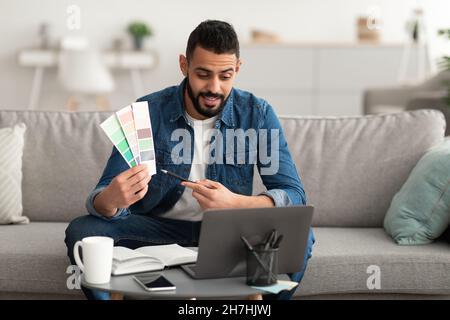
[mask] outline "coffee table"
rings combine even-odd
[[[132,277],[132,275],[116,276],[112,276],[110,282],[105,284],[93,284],[86,282],[83,276],[81,278],[82,285],[87,288],[105,291],[112,293],[112,298],[120,299],[124,296],[136,299],[190,299],[194,298],[199,299],[224,299],[228,298],[243,299],[260,295],[265,293],[265,291],[255,289],[247,285],[245,277],[206,279],[201,280],[190,278],[181,268],[172,268],[157,272],[162,275],[175,284],[176,290],[171,291],[151,292],[145,291]],[[278,280],[289,280],[289,276],[285,275],[278,275]]]

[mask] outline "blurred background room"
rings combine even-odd
[[[432,105],[446,105],[445,99],[447,92],[446,75],[439,72],[447,67],[441,60],[450,54],[450,35],[446,32],[450,27],[450,0],[291,0],[273,1],[265,0],[229,1],[133,0],[63,0],[0,0],[0,26],[2,37],[0,48],[0,109],[67,110],[117,110],[144,95],[179,83],[183,79],[178,64],[178,54],[184,53],[189,32],[204,19],[220,19],[232,23],[240,37],[243,65],[235,86],[248,90],[269,101],[280,115],[310,115],[325,116],[391,112],[407,108],[421,107],[424,99],[434,99]]]

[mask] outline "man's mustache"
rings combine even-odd
[[[205,98],[219,98],[223,100],[224,99],[224,95],[217,93],[208,92],[204,93],[200,93],[199,96],[201,96]]]

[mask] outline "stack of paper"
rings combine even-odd
[[[156,168],[154,147],[152,130],[148,102],[137,102],[119,110],[104,121],[100,125],[103,130],[127,163],[129,167],[133,167],[139,164],[146,164],[149,169],[149,174],[152,175],[156,173]]]

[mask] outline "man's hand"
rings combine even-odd
[[[144,197],[148,190],[148,184],[151,180],[151,176],[149,176],[147,166],[142,164],[129,169],[116,176],[106,188],[94,198],[94,206],[97,211],[105,216],[109,217],[115,215],[118,208],[126,208],[140,200]]]
[[[220,183],[206,179],[200,180],[195,183],[187,182],[182,182],[181,184],[193,190],[192,195],[198,202],[200,206],[203,210],[212,208],[217,209],[224,208],[237,207],[238,203],[239,195],[232,192]]]
[[[187,182],[181,182],[182,185],[193,190],[192,195],[198,202],[202,210],[211,209],[238,208],[265,207],[275,206],[273,202],[268,196],[246,196],[237,194],[232,192],[220,183],[215,181],[204,179],[205,180],[200,180],[195,183]]]

